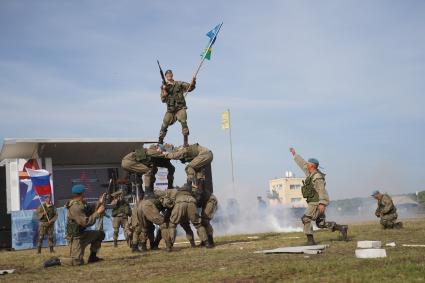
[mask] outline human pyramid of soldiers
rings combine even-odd
[[[124,197],[122,191],[113,192],[111,200],[114,247],[118,246],[118,236],[120,226],[125,230],[124,234],[132,252],[143,252],[148,250],[148,241],[150,250],[157,250],[161,240],[165,241],[165,251],[171,252],[176,238],[176,231],[178,224],[182,227],[191,246],[196,247],[194,236],[190,223],[196,228],[201,247],[211,248],[215,246],[211,221],[217,208],[218,202],[212,191],[212,186],[206,186],[206,172],[210,172],[211,164],[213,157],[211,150],[197,143],[189,144],[188,139],[189,131],[187,119],[185,95],[196,88],[196,76],[190,83],[179,81],[174,81],[172,70],[166,70],[161,89],[160,100],[168,106],[161,127],[158,143],[147,148],[143,147],[127,154],[122,160],[122,168],[140,184],[144,184],[144,189],[139,196],[136,206],[132,209]],[[90,244],[90,253],[87,262],[92,263],[102,260],[97,255],[105,236],[103,229],[90,230],[86,229],[94,224],[105,215],[105,193],[95,205],[89,205],[84,199],[85,185],[77,184],[72,187],[73,198],[64,206],[68,209],[66,234],[70,250],[70,258],[63,258],[53,257],[44,263],[45,268],[56,265],[84,265],[84,250]],[[178,147],[163,142],[169,126],[177,121],[181,123],[183,136],[183,145]],[[173,185],[175,168],[170,160],[179,160],[186,165],[185,169],[187,176],[186,183],[179,187]],[[159,167],[166,168],[168,172],[167,177],[168,184],[166,190],[154,190],[155,176]],[[55,210],[48,210],[48,204],[44,203],[46,209],[39,210],[42,219],[45,215],[44,211],[51,211],[46,219],[54,219]],[[53,233],[49,233],[49,247],[53,243],[50,239]],[[160,227],[155,236],[155,225]],[[45,232],[40,233],[42,243]],[[41,252],[41,243],[37,251]],[[53,253],[53,245],[49,249]]]
[[[190,223],[196,228],[201,247],[214,248],[213,228],[211,224],[218,203],[211,186],[206,186],[206,172],[210,172],[210,168],[213,157],[211,150],[198,144],[189,144],[185,94],[195,89],[196,77],[189,83],[173,80],[172,70],[167,70],[163,76],[163,84],[161,88],[161,100],[167,106],[160,132],[158,143],[146,148],[140,148],[126,155],[122,160],[122,168],[130,173],[134,181],[144,184],[144,190],[137,201],[137,205],[132,210],[120,190],[112,194],[113,199],[111,203],[114,247],[118,245],[119,227],[124,228],[126,240],[133,252],[144,252],[148,250],[148,241],[150,250],[157,250],[161,240],[165,241],[165,251],[171,252],[176,238],[177,224],[182,227],[191,246],[196,247]],[[84,265],[84,251],[90,244],[90,253],[87,262],[92,263],[102,260],[97,255],[105,236],[102,228],[94,230],[86,229],[97,222],[102,221],[105,214],[106,194],[102,195],[97,204],[91,206],[84,199],[85,185],[78,184],[72,187],[73,198],[64,206],[68,209],[66,234],[70,250],[70,258],[53,257],[44,263],[45,267],[60,265]],[[317,227],[340,232],[344,241],[348,240],[348,226],[326,221],[325,212],[330,200],[326,189],[325,174],[321,172],[318,159],[312,158],[305,160],[292,148],[290,149],[295,161],[305,174],[306,178],[302,187],[302,193],[308,205],[301,219],[304,226],[304,233],[307,237],[307,245],[315,245],[312,222],[316,223]],[[381,224],[384,229],[402,227],[402,223],[397,221],[397,212],[391,198],[386,194],[375,191],[371,195],[379,202],[375,215],[381,219]],[[57,217],[57,213],[49,198],[36,210],[40,218],[38,249],[39,254],[44,235],[48,234],[50,250],[53,253],[53,223]],[[181,122],[184,145],[177,147],[163,143],[168,127],[177,121]],[[179,160],[186,165],[187,182],[180,187],[173,187],[175,169],[170,160]],[[168,185],[166,190],[154,190],[155,176],[159,167],[166,168]],[[160,228],[155,236],[155,224]]]

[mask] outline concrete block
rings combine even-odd
[[[357,258],[385,258],[386,256],[386,250],[384,249],[356,249],[355,254]]]
[[[362,249],[378,249],[382,247],[381,241],[358,241],[357,244],[357,248]]]
[[[312,246],[304,246],[288,247],[284,247],[271,250],[267,250],[257,251],[254,253],[259,253],[270,254],[279,253],[300,254],[304,253],[307,254],[318,254],[322,252],[325,248],[329,247],[329,245],[314,245]]]

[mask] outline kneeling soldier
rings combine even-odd
[[[402,222],[398,222],[396,221],[398,217],[396,208],[393,203],[392,198],[387,194],[382,194],[377,190],[372,193],[372,197],[374,197],[378,202],[378,206],[374,214],[380,219],[380,223],[383,229],[391,229],[395,228],[397,229],[402,228]]]
[[[85,187],[82,185],[74,185],[72,189],[73,198],[64,206],[68,209],[66,232],[66,236],[70,249],[70,254],[71,258],[60,259],[56,257],[51,258],[44,263],[44,267],[49,267],[62,264],[75,266],[84,264],[84,252],[86,247],[90,244],[90,255],[87,262],[92,263],[102,260],[96,256],[101,247],[101,243],[105,236],[104,231],[94,230],[86,230],[86,228],[93,225],[100,216],[105,211],[104,202],[105,195],[103,195],[96,206],[90,205],[85,201],[84,196]]]

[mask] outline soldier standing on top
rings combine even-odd
[[[187,108],[184,94],[187,92],[190,92],[194,90],[196,86],[196,77],[192,77],[192,81],[190,84],[186,82],[178,81],[174,81],[173,77],[173,73],[170,69],[165,72],[165,77],[166,81],[161,87],[161,101],[167,104],[167,110],[164,116],[159,136],[159,144],[162,144],[167,133],[167,130],[169,126],[174,124],[177,120],[181,123],[182,128],[182,132],[184,139],[184,146],[188,146],[188,140],[189,130],[187,122],[187,114],[186,110]]]
[[[313,232],[312,221],[315,221],[318,228],[325,228],[329,229],[333,232],[337,230],[341,233],[343,240],[347,240],[348,225],[339,225],[334,222],[327,222],[325,215],[326,207],[329,203],[329,197],[325,187],[326,185],[325,178],[325,174],[319,170],[319,161],[314,158],[310,158],[307,163],[301,156],[296,153],[294,148],[290,148],[290,151],[294,157],[294,159],[297,164],[303,171],[307,177],[303,183],[302,190],[303,197],[306,198],[308,205],[301,219],[304,225],[304,232],[307,237],[307,245],[316,245],[313,236]]]

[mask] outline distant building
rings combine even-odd
[[[307,207],[307,203],[302,195],[301,188],[303,184],[302,182],[304,178],[295,177],[292,172],[285,172],[285,177],[273,179],[269,180],[269,193],[268,197],[270,206],[274,206],[280,204],[295,208]]]

